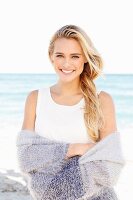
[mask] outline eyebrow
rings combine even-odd
[[[72,55],[82,55],[79,53],[71,53],[73,54],[69,54]],[[62,54],[64,53],[58,52],[54,53],[57,54]]]

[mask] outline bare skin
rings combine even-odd
[[[51,87],[51,91],[52,97],[57,104],[68,105],[73,105],[77,103],[82,98],[82,94],[80,90],[80,79],[79,77],[82,72],[84,68],[84,64],[86,60],[83,53],[78,41],[72,39],[68,39],[62,38],[56,40],[53,53],[51,56],[51,61],[57,74],[59,77],[58,83]],[[100,132],[100,140],[113,132],[117,130],[115,114],[115,108],[113,100],[111,95],[103,91],[99,94],[99,98],[103,112],[105,120],[105,125]],[[24,118],[22,128],[22,130],[26,129],[31,130],[35,130],[36,111],[36,107],[38,91],[34,90],[29,93],[26,99],[25,105]],[[82,155],[96,144],[92,143],[76,143],[71,145],[70,143],[66,157],[67,159],[76,155]],[[67,72],[72,71],[71,73],[66,73],[61,70],[67,70]]]

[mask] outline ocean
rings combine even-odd
[[[29,92],[36,89],[54,84],[57,80],[56,74],[0,74],[0,134],[0,168],[16,169],[19,171],[16,154],[16,138],[17,134],[21,129],[23,120],[24,112],[24,107],[26,98]],[[95,83],[98,89],[98,90],[102,90],[107,92],[111,95],[113,99],[115,104],[117,123],[118,130],[122,133],[124,151],[127,159],[129,160],[133,160],[132,151],[132,144],[133,136],[132,132],[133,128],[133,75],[106,75],[103,77],[101,77],[95,80]]]
[[[57,78],[56,74],[0,74],[0,127],[2,130],[6,129],[10,127],[21,127],[23,118],[24,106],[26,97],[29,92],[38,88],[52,85],[56,82]],[[109,75],[109,74],[102,77],[96,79],[95,83],[98,89],[108,92],[113,98],[115,104],[118,129],[124,129],[133,130],[133,75],[120,75],[122,74],[116,75],[117,74]]]

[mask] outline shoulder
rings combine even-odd
[[[33,102],[37,101],[38,94],[38,90],[32,90],[34,91],[30,91],[27,96],[26,98],[26,102],[35,103]]]
[[[30,91],[27,95],[25,103],[25,107],[26,111],[30,109],[35,109],[37,102],[38,94],[38,90],[32,90],[34,91]]]
[[[101,91],[99,95],[99,100],[100,104],[104,117],[107,122],[108,119],[108,123],[115,115],[115,106],[114,101],[111,95],[108,93],[104,91]]]
[[[116,118],[115,109],[114,101],[111,95],[108,93],[104,91],[101,91],[99,95],[100,106],[101,106],[102,111],[105,123],[103,128],[100,131],[100,135],[101,139],[112,133],[112,132],[116,132],[117,130]]]
[[[36,115],[36,110],[37,100],[38,94],[38,90],[34,90],[30,92],[29,92],[26,98],[24,112],[24,118],[23,122],[22,129],[27,129],[34,130],[35,121]]]
[[[36,104],[37,104],[38,90],[32,90],[34,91],[30,91],[28,94],[26,98],[25,105],[25,112],[27,113],[34,114],[35,116]]]
[[[114,103],[112,96],[108,93],[104,91],[101,91],[98,96],[101,104],[104,106],[105,105],[111,106],[112,105],[113,107]]]

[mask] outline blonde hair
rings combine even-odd
[[[53,36],[50,42],[48,51],[49,55],[50,58],[52,54],[54,49],[54,43],[57,38],[72,38],[78,41],[82,48],[84,54],[87,60],[88,61],[84,64],[84,68],[83,71],[80,76],[80,84],[81,90],[83,94],[85,102],[84,113],[84,119],[87,130],[88,133],[93,141],[97,142],[99,139],[99,129],[103,126],[104,122],[104,120],[102,110],[100,106],[100,102],[97,93],[95,84],[93,80],[99,76],[101,74],[103,66],[103,62],[101,57],[100,55],[94,46],[92,42],[88,36],[80,27],[73,25],[68,25],[64,26],[58,30],[56,32]]]

